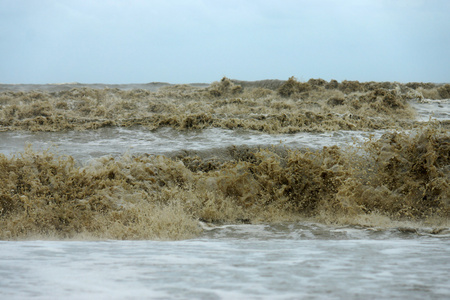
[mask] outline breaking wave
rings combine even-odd
[[[292,78],[287,81],[266,81],[256,87],[225,78],[206,87],[178,86],[163,86],[158,91],[78,88],[54,92],[38,91],[3,91],[0,95],[0,130],[56,131],[114,126],[142,125],[152,129],[163,127],[187,130],[211,127],[254,129],[271,133],[289,133],[301,131],[358,130],[389,129],[381,138],[370,140],[358,147],[328,146],[320,150],[292,149],[281,145],[261,148],[239,146],[223,148],[227,155],[220,158],[200,153],[181,152],[175,155],[125,154],[119,157],[104,156],[79,165],[72,156],[56,155],[49,151],[34,151],[31,146],[12,155],[0,154],[0,239],[52,238],[135,239],[183,239],[198,236],[203,229],[199,222],[219,224],[266,223],[306,220],[328,224],[355,225],[373,227],[410,227],[431,226],[435,234],[448,229],[450,208],[450,139],[447,120],[417,122],[409,100],[420,98],[419,91],[405,85],[387,83],[327,82],[318,80],[301,83]]]
[[[101,89],[76,86],[70,89],[48,90],[3,90],[0,94],[0,130],[56,131],[94,129],[111,126],[144,126],[150,129],[169,127],[181,130],[200,129],[215,127],[231,129],[242,128],[273,133],[290,133],[308,131],[399,129],[415,128],[418,122],[414,120],[415,110],[410,107],[409,99],[423,99],[425,91],[421,86],[417,87],[422,93],[405,85],[389,83],[327,82],[320,80],[311,80],[306,83],[299,82],[292,78],[286,81],[262,81],[252,87],[249,83],[240,85],[225,78],[206,87],[187,85],[162,85],[158,90],[109,88]],[[448,128],[448,120],[441,122]]]

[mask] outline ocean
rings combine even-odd
[[[450,297],[450,220],[450,101],[447,96],[447,85],[421,84],[338,82],[318,80],[304,82],[271,80],[256,82],[233,81],[225,78],[211,84],[172,85],[163,83],[135,85],[85,85],[76,83],[53,85],[0,85],[0,297],[7,299],[317,299],[446,299]]]

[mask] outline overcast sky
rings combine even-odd
[[[272,0],[147,0],[0,0],[0,83],[52,83],[71,82],[94,83],[143,83],[157,81],[174,83],[213,82],[224,76],[240,80],[283,79],[294,76],[301,80],[312,78],[369,81],[408,81],[450,82],[450,0]]]

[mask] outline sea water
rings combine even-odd
[[[356,226],[330,226],[306,221],[271,224],[256,224],[224,225],[199,222],[202,232],[196,238],[178,241],[48,240],[0,241],[0,299],[253,299],[450,299],[450,233],[447,229],[437,233],[431,229],[395,228],[391,229]],[[154,131],[134,126],[134,128],[106,128],[87,131],[49,132],[0,132],[0,152],[9,156],[14,155],[30,142],[36,150],[50,149],[59,155],[72,155],[81,166],[94,159],[107,155],[119,156],[125,154],[168,154],[183,151],[204,151],[242,145],[268,147],[272,145],[282,145],[290,149],[319,149],[324,146],[336,145],[342,147],[380,137],[385,131],[360,132],[356,131],[339,131],[324,133],[268,134],[246,130],[207,129],[183,132],[165,128]],[[448,119],[448,103],[441,109],[434,109],[444,102],[416,103],[420,119],[425,121],[432,117]]]
[[[306,223],[273,226],[257,225],[231,225],[219,228],[210,228],[199,238],[182,241],[30,241],[0,242],[0,290],[3,299],[222,299],[448,299],[450,295],[450,280],[448,273],[450,266],[450,234],[438,237],[410,233],[383,231],[370,231],[360,228],[343,227],[335,228],[317,224]]]

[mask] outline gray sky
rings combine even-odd
[[[212,82],[224,76],[240,80],[283,79],[294,76],[301,80],[312,78],[369,81],[400,81],[450,82],[450,0],[444,0],[291,0],[208,0],[32,0],[0,0],[0,83],[46,83],[69,82],[96,83],[141,83],[160,81],[175,83]]]

